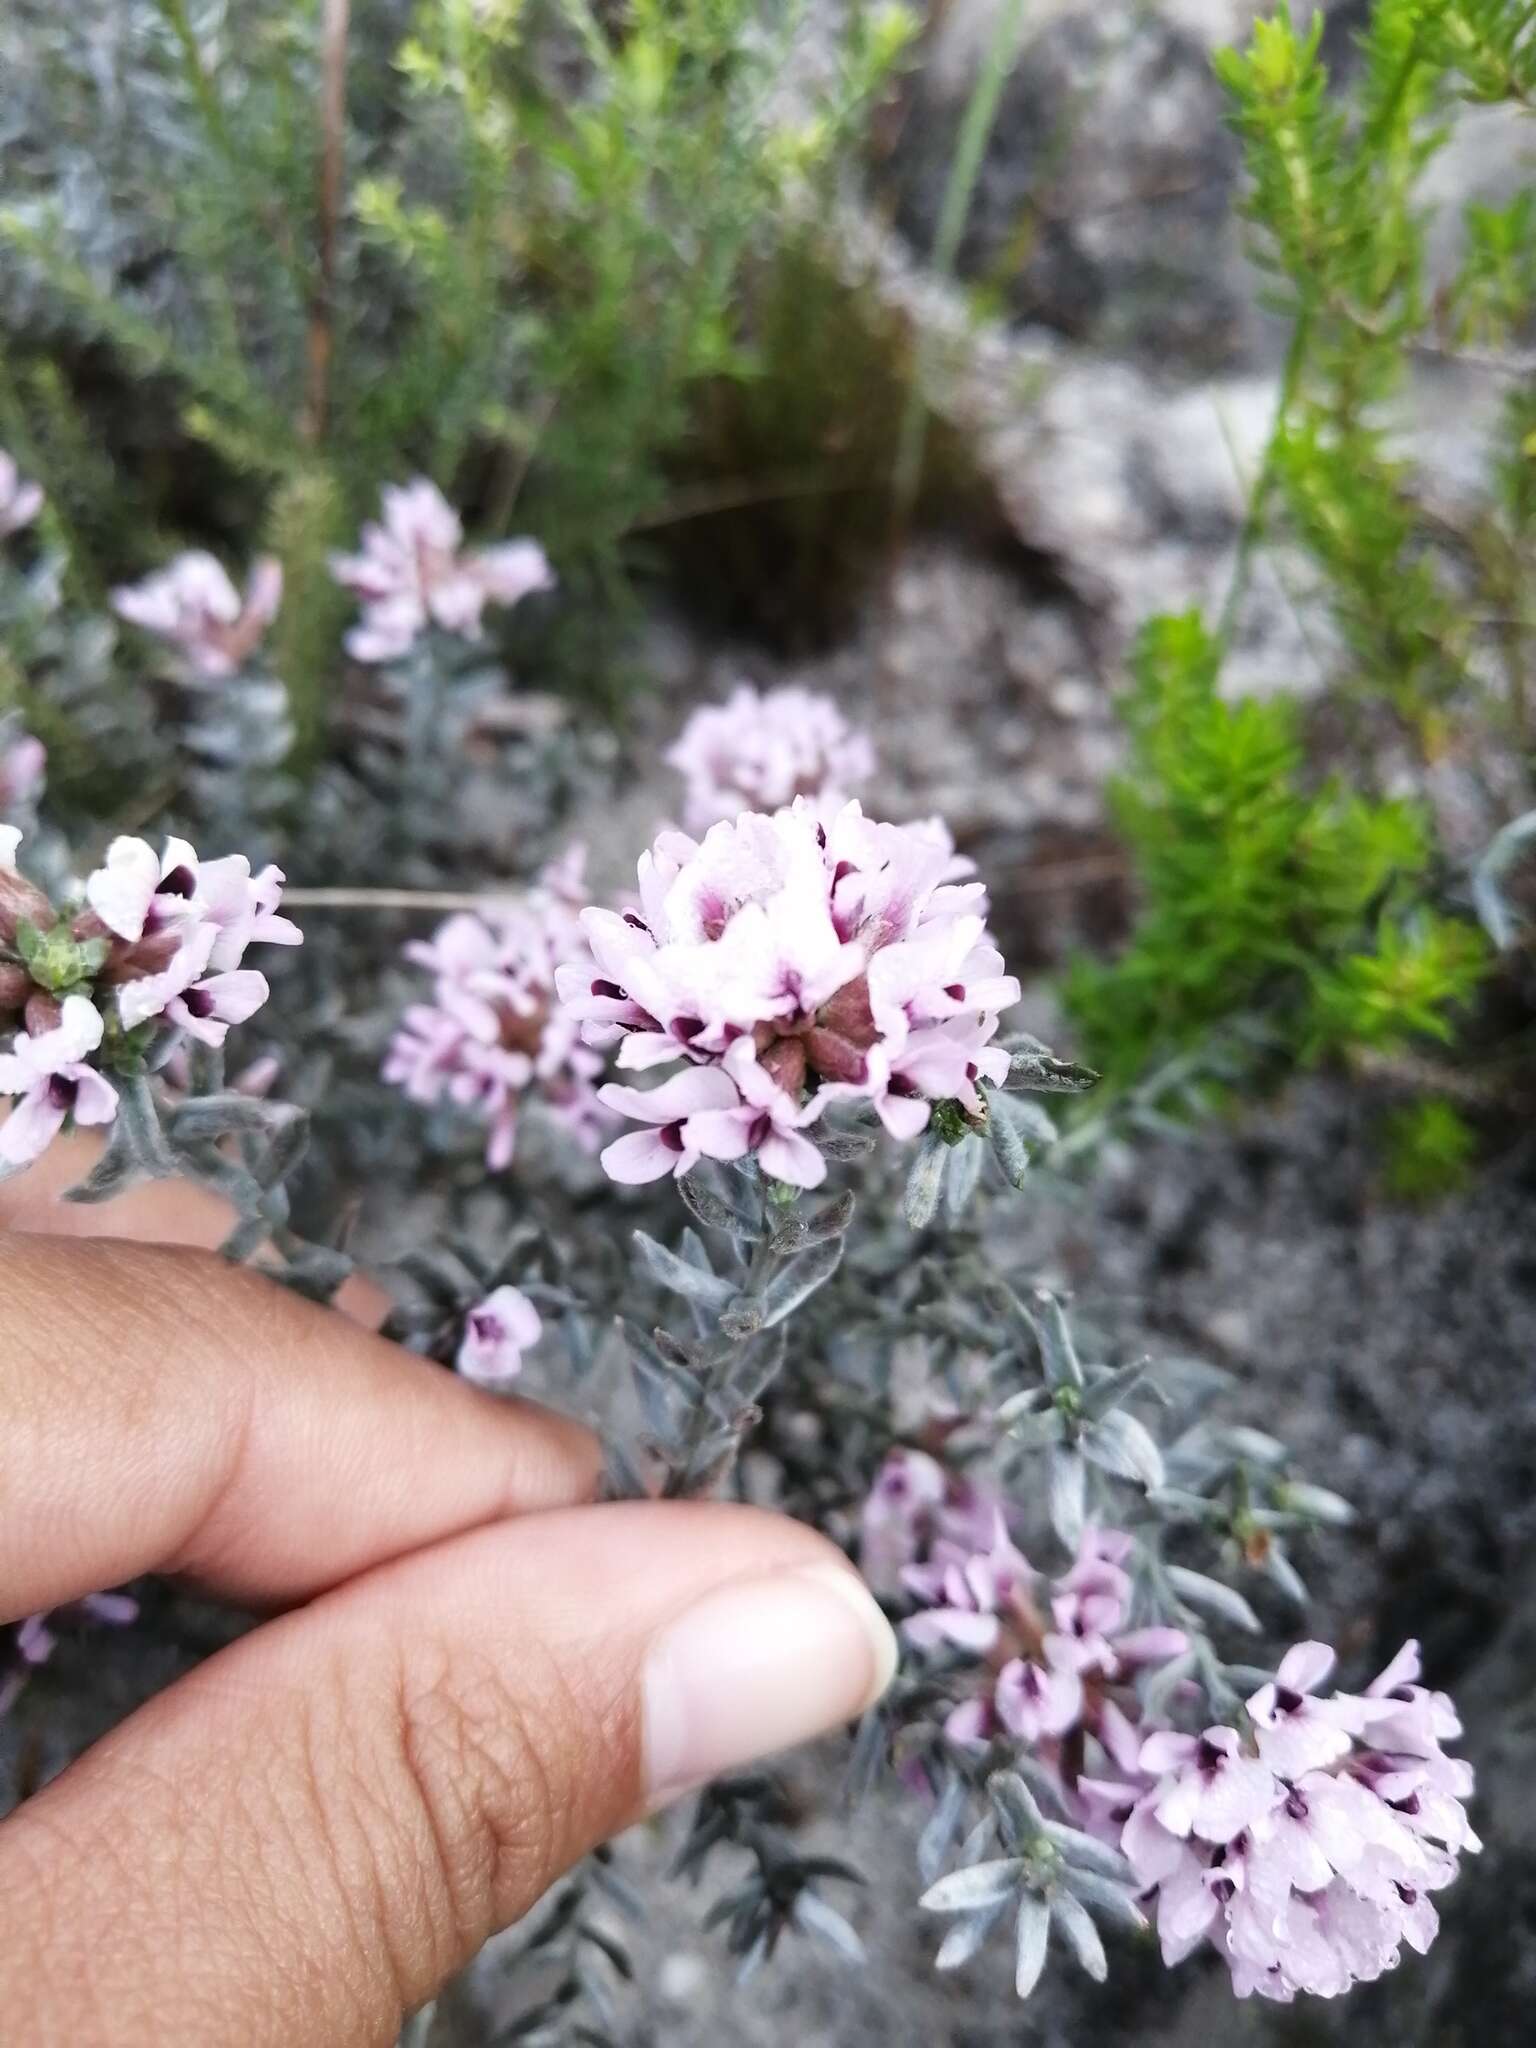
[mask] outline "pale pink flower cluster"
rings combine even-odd
[[[878,1591],[895,1579],[919,1609],[902,1624],[907,1639],[924,1649],[956,1648],[986,1661],[985,1684],[955,1707],[944,1724],[950,1740],[967,1746],[1009,1736],[1030,1745],[1049,1768],[1059,1760],[1062,1740],[1081,1729],[1123,1754],[1136,1703],[1127,1688],[1139,1670],[1166,1663],[1189,1647],[1183,1631],[1168,1627],[1129,1627],[1133,1584],[1124,1567],[1134,1543],[1124,1532],[1089,1527],[1071,1569],[1054,1581],[1036,1570],[1013,1542],[1001,1497],[973,1482],[958,1482],[926,1453],[902,1448],[889,1455],[864,1508],[860,1563]]]
[[[20,733],[7,740],[0,738],[0,818],[15,809],[32,803],[42,791],[48,753],[42,742],[30,734]]]
[[[297,945],[302,934],[279,912],[283,875],[271,866],[254,875],[243,855],[202,862],[188,842],[172,838],[160,854],[145,840],[123,836],[110,844],[105,861],[86,881],[84,910],[61,922],[48,900],[14,871],[18,834],[0,827],[0,1011],[21,1012],[23,1024],[0,1057],[0,1094],[18,1099],[0,1129],[0,1167],[15,1169],[40,1156],[67,1122],[103,1126],[117,1117],[118,1092],[102,1068],[113,1043],[158,1024],[214,1047],[222,1045],[231,1025],[245,1021],[267,1000],[266,977],[242,965],[247,948],[254,943]],[[96,948],[101,960],[88,985],[58,997],[31,983],[18,939],[24,921],[41,933],[61,932],[67,942]]]
[[[383,1077],[420,1103],[447,1101],[478,1114],[488,1125],[487,1161],[493,1170],[505,1169],[513,1157],[519,1116],[527,1100],[536,1098],[590,1150],[605,1121],[594,1086],[604,1061],[582,1042],[577,1025],[556,998],[556,975],[572,962],[590,980],[593,970],[577,911],[582,892],[579,860],[547,873],[527,897],[479,914],[464,912],[447,919],[429,942],[411,942],[404,951],[434,976],[432,1001],[407,1007],[386,1056]]]
[[[15,1624],[12,1639],[17,1668],[8,1674],[0,1669],[0,1717],[6,1713],[22,1689],[28,1675],[49,1661],[58,1643],[55,1622],[60,1615],[75,1613],[82,1617],[111,1626],[127,1626],[138,1618],[138,1603],[131,1596],[120,1593],[90,1594],[66,1607],[26,1616]]]
[[[44,492],[39,484],[23,479],[13,458],[5,450],[0,450],[0,541],[30,525],[35,520],[44,503]]]
[[[934,1103],[950,1099],[980,1113],[979,1081],[1003,1082],[1010,1061],[994,1040],[999,1014],[1021,994],[987,935],[985,894],[938,825],[897,826],[867,819],[857,801],[825,814],[804,799],[772,814],[745,813],[713,826],[700,842],[670,829],[640,858],[638,907],[620,912],[590,907],[582,916],[594,964],[567,964],[556,977],[567,1014],[595,1047],[617,1045],[619,1068],[641,1070],[682,1062],[682,1071],[651,1091],[614,1084],[600,1091],[606,1105],[646,1127],[609,1145],[602,1161],[615,1181],[639,1182],[688,1171],[701,1156],[730,1161],[753,1153],[765,1174],[807,1188],[825,1178],[825,1160],[806,1132],[834,1101],[867,1102],[894,1136],[912,1139],[927,1125]]]
[[[280,606],[283,586],[282,568],[275,558],[263,555],[254,563],[243,598],[220,562],[206,551],[194,550],[179,555],[166,568],[133,585],[118,587],[112,594],[112,606],[122,619],[159,639],[183,655],[190,676],[204,683],[231,677],[251,660]]]
[[[420,477],[406,485],[383,487],[381,520],[364,525],[357,554],[332,556],[332,575],[361,600],[361,619],[347,636],[347,649],[359,662],[383,663],[405,656],[429,624],[469,640],[479,637],[485,606],[511,607],[532,593],[552,588],[555,580],[543,548],[527,538],[476,549],[464,549],[462,520],[432,482]]]
[[[875,771],[875,753],[868,736],[850,727],[831,698],[792,685],[763,694],[741,683],[724,704],[695,710],[666,758],[685,780],[684,823],[694,833],[746,811],[773,811],[804,797],[832,811],[859,792]]]
[[[1481,1848],[1463,1806],[1473,1789],[1473,1769],[1441,1747],[1462,1731],[1450,1699],[1422,1687],[1418,1644],[1410,1642],[1363,1694],[1317,1695],[1334,1665],[1334,1652],[1315,1641],[1293,1647],[1270,1683],[1247,1700],[1248,1734],[1220,1725],[1195,1736],[1159,1730],[1141,1744],[1133,1781],[1080,1787],[1108,1815],[1125,1815],[1119,1843],[1154,1902],[1164,1959],[1173,1964],[1208,1939],[1225,1956],[1238,1994],[1289,2002],[1300,1992],[1331,1998],[1396,1966],[1404,1943],[1423,1954],[1439,1929],[1432,1896],[1458,1875],[1460,1854]]]
[[[505,1385],[521,1372],[523,1354],[537,1344],[542,1334],[542,1320],[536,1307],[519,1288],[503,1284],[468,1312],[456,1360],[458,1373],[479,1385],[494,1387]]]

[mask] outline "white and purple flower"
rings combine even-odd
[[[1173,1964],[1208,1938],[1227,1958],[1237,1994],[1288,2002],[1301,1992],[1331,1998],[1396,1966],[1404,1944],[1423,1953],[1439,1925],[1430,1895],[1455,1879],[1460,1852],[1480,1848],[1461,1803],[1473,1792],[1472,1769],[1439,1747],[1460,1728],[1449,1700],[1420,1688],[1418,1646],[1411,1643],[1363,1695],[1316,1696],[1335,1660],[1326,1645],[1306,1642],[1290,1650],[1276,1677],[1247,1701],[1252,1747],[1231,1727],[1212,1727],[1197,1737],[1154,1731],[1141,1746],[1139,1771],[1154,1778],[1124,1820],[1120,1845],[1155,1904],[1164,1958]]]
[[[499,1387],[520,1374],[524,1354],[540,1341],[543,1324],[536,1307],[520,1289],[504,1284],[468,1312],[455,1363],[461,1376],[482,1385]]]
[[[435,485],[419,477],[406,485],[383,488],[381,520],[364,525],[358,553],[332,556],[332,575],[361,600],[361,618],[346,638],[348,650],[359,662],[380,663],[403,658],[429,625],[472,641],[480,635],[485,606],[511,607],[535,592],[551,589],[556,582],[543,549],[527,538],[467,551],[463,546],[462,521]]]
[[[934,1102],[952,1098],[973,1114],[983,1110],[979,1084],[1006,1078],[1008,1055],[993,1043],[1001,1011],[1019,999],[1019,986],[985,938],[983,891],[960,875],[947,837],[930,826],[900,827],[867,819],[855,801],[826,817],[801,798],[772,816],[748,812],[712,827],[700,841],[666,830],[639,862],[637,907],[621,912],[592,908],[582,914],[591,960],[562,966],[556,980],[567,1013],[594,1047],[616,1047],[619,1067],[638,1070],[679,1063],[716,1077],[691,1105],[686,1141],[692,1153],[728,1159],[751,1153],[774,1178],[806,1188],[820,1183],[826,1166],[807,1132],[834,1101],[867,1101],[897,1136],[912,1137],[928,1123]],[[668,1127],[678,1120],[639,1110],[641,1091],[626,1090],[609,1105]],[[643,1148],[653,1178],[673,1169],[653,1144]],[[608,1152],[632,1175],[643,1149]]]
[[[433,974],[433,1000],[407,1007],[385,1057],[384,1078],[420,1103],[449,1102],[474,1114],[487,1125],[487,1164],[500,1172],[514,1156],[519,1118],[530,1102],[537,1102],[587,1150],[594,1150],[606,1122],[595,1084],[605,1062],[581,1040],[577,1025],[556,999],[556,974],[562,965],[579,960],[590,979],[592,962],[570,893],[580,890],[580,859],[546,871],[537,887],[518,901],[448,918],[429,942],[412,942],[405,953]]]
[[[70,1118],[80,1125],[104,1125],[117,1115],[118,1095],[111,1083],[87,1063],[102,1041],[104,1026],[100,1013],[86,996],[72,993],[63,999],[58,1023],[42,1033],[18,1032],[8,1053],[0,1053],[0,1094],[19,1099],[0,1128],[0,1166],[16,1169],[38,1158]]]
[[[695,710],[665,758],[685,779],[684,820],[689,831],[701,832],[744,811],[773,811],[803,797],[831,811],[860,792],[875,771],[875,754],[868,736],[849,727],[833,700],[798,687],[785,687],[763,694],[742,683],[723,704]]]
[[[19,1098],[0,1130],[0,1164],[12,1170],[37,1158],[68,1121],[93,1126],[114,1121],[120,1100],[111,1075],[138,1071],[155,1025],[217,1047],[232,1025],[247,1020],[269,997],[266,977],[242,964],[251,943],[296,945],[303,935],[280,911],[283,877],[274,867],[254,875],[243,855],[204,863],[186,840],[170,839],[160,853],[141,838],[119,837],[84,884],[85,908],[63,919],[48,898],[13,871],[19,833],[0,826],[0,934],[17,958],[0,960],[0,1010],[20,1013],[24,1024],[0,1058],[0,1093]],[[24,924],[32,927],[44,952],[31,956],[17,940]],[[36,983],[27,959],[53,961]],[[62,985],[53,979],[61,958],[69,970]],[[56,984],[69,988],[61,1002],[51,991]]]
[[[220,562],[204,550],[191,550],[175,558],[165,569],[112,592],[112,606],[125,621],[163,641],[183,656],[193,679],[214,682],[234,675],[250,661],[280,606],[283,582],[281,566],[274,557],[260,556],[253,566],[243,598]]]

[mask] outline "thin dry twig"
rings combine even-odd
[[[285,887],[282,898],[287,906],[298,909],[355,910],[374,912],[480,912],[506,905],[517,893],[511,889],[497,892],[422,891],[399,889]]]
[[[347,63],[351,0],[323,0],[322,41],[321,149],[318,214],[317,277],[311,301],[307,338],[307,373],[303,428],[305,440],[316,445],[323,437],[327,418],[334,347],[335,307],[339,226],[344,196]]]

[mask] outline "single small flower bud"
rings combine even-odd
[[[836,992],[820,1013],[820,1021],[828,1029],[860,1050],[866,1050],[874,1044],[879,1035],[872,1014],[867,977],[861,976]]]
[[[787,1094],[797,1097],[805,1082],[807,1067],[807,1057],[805,1043],[797,1038],[779,1038],[761,1055],[758,1063]]]
[[[804,1044],[811,1063],[824,1080],[861,1085],[867,1077],[868,1063],[864,1052],[836,1031],[815,1026],[805,1034]]]
[[[25,968],[18,963],[0,961],[0,1012],[14,1011],[23,1007],[32,986],[30,978]]]
[[[180,949],[184,935],[173,926],[148,933],[136,942],[113,940],[100,976],[104,983],[114,986],[165,972]]]
[[[55,921],[55,912],[47,896],[13,868],[0,866],[0,944],[9,945],[14,944],[20,924],[29,923],[41,930],[47,930]]]
[[[62,1006],[57,997],[43,990],[34,988],[26,998],[24,1015],[27,1032],[34,1038],[56,1029],[62,1021],[63,1013]]]

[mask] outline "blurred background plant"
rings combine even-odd
[[[351,9],[344,0],[136,0],[70,14],[24,0],[4,27],[6,180],[0,233],[9,255],[0,308],[10,342],[0,402],[0,435],[34,471],[45,470],[77,594],[95,594],[184,535],[214,542],[265,535],[288,582],[278,655],[305,745],[314,746],[341,602],[325,568],[387,476],[423,472],[470,506],[488,532],[533,524],[573,590],[571,671],[591,675],[638,554],[633,536],[667,512],[668,468],[701,391],[754,374],[744,282],[817,206],[916,27],[899,5],[855,7],[825,75],[803,94],[786,91],[802,9],[724,0],[592,9],[584,0],[442,0]]]
[[[1536,59],[1529,9],[1500,0],[1377,0],[1361,38],[1353,83],[1338,90],[1322,57],[1323,17],[1296,23],[1285,8],[1256,23],[1251,46],[1216,57],[1248,175],[1243,211],[1287,339],[1276,413],[1253,480],[1220,622],[1163,614],[1143,628],[1123,702],[1132,765],[1114,789],[1115,814],[1132,854],[1141,902],[1129,947],[1114,962],[1078,961],[1067,983],[1067,1002],[1112,1079],[1126,1084],[1247,1016],[1262,1021],[1263,1058],[1309,1060],[1349,1051],[1388,1056],[1455,1040],[1491,964],[1461,875],[1449,870],[1428,810],[1393,740],[1398,730],[1419,764],[1472,756],[1488,742],[1529,763],[1529,674],[1536,617],[1536,455],[1529,341],[1536,314],[1536,189],[1526,183],[1505,206],[1466,205],[1452,259],[1430,277],[1428,176],[1468,103],[1530,108]],[[1327,726],[1311,742],[1297,702],[1223,690],[1225,657],[1240,634],[1255,555],[1285,548],[1290,602],[1332,615]],[[1476,491],[1447,508],[1400,451],[1404,387],[1414,358],[1473,352],[1508,386],[1480,452]],[[1448,1186],[1464,1162],[1469,1136],[1449,1099],[1407,1111],[1395,1127],[1393,1183],[1425,1193],[1438,1157]]]

